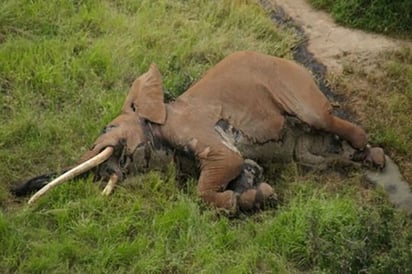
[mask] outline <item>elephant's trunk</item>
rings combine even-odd
[[[29,199],[28,204],[32,204],[47,192],[56,186],[76,177],[77,176],[82,174],[97,166],[105,161],[110,158],[113,153],[114,149],[113,147],[106,147],[104,150],[92,158],[80,164],[64,173],[46,185],[38,191]]]

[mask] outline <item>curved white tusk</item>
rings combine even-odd
[[[113,151],[113,147],[106,147],[104,150],[92,158],[77,166],[63,174],[46,185],[41,189],[37,192],[29,199],[28,204],[32,204],[43,195],[50,190],[56,186],[65,182],[83,173],[100,164],[106,160],[112,155]]]
[[[110,195],[118,181],[119,178],[118,177],[116,174],[112,174],[106,186],[102,192],[102,194],[106,196]]]

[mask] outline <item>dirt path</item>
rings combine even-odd
[[[330,15],[322,11],[315,10],[304,0],[272,0],[264,2],[270,3],[273,9],[278,6],[299,25],[305,33],[308,40],[308,49],[315,57],[318,61],[327,66],[329,72],[338,73],[342,71],[343,62],[345,58],[355,58],[368,59],[385,50],[397,49],[401,47],[412,47],[412,43],[394,39],[382,35],[367,33],[360,30],[346,28],[338,25],[334,22]]]

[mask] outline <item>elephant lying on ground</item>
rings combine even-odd
[[[215,207],[233,211],[239,208],[249,208],[258,206],[275,194],[272,188],[268,183],[255,182],[245,189],[246,184],[239,183],[241,190],[237,191],[236,181],[241,182],[245,179],[245,159],[249,158],[259,162],[278,160],[285,161],[285,154],[302,163],[323,168],[327,167],[329,162],[339,160],[363,162],[368,161],[383,168],[384,162],[384,152],[379,148],[371,148],[367,143],[367,136],[364,130],[352,123],[335,116],[331,113],[332,107],[313,81],[311,74],[299,65],[291,61],[254,52],[243,51],[232,54],[221,61],[202,78],[174,101],[165,105],[163,100],[162,79],[156,65],[151,65],[150,70],[135,80],[129,92],[120,114],[106,127],[93,146],[81,159],[79,165],[48,184],[31,198],[29,202],[34,201],[55,185],[93,169],[97,177],[109,181],[104,191],[108,195],[116,182],[123,179],[137,151],[151,147],[157,150],[165,149],[194,158],[199,167],[198,194],[207,203]],[[345,147],[340,153],[329,151],[339,157],[325,157],[316,151],[316,146],[308,140],[313,139],[322,142],[333,142],[338,136]],[[26,185],[36,181],[43,183],[47,176],[41,176],[28,181]],[[327,144],[319,147],[327,153]],[[318,136],[329,136],[323,140]]]

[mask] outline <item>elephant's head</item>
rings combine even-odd
[[[148,72],[147,72],[135,80],[129,92],[125,102],[122,108],[121,114],[112,121],[104,128],[102,133],[97,139],[90,150],[82,157],[80,162],[83,162],[94,157],[107,148],[113,148],[113,151],[109,159],[99,166],[97,175],[101,177],[107,177],[114,173],[121,177],[122,173],[130,162],[136,150],[142,148],[152,140],[152,133],[151,124],[164,124],[166,117],[166,110],[163,95],[161,75],[156,65],[152,64]]]
[[[129,92],[120,114],[104,128],[102,133],[96,140],[90,150],[81,157],[80,164],[71,169],[44,187],[29,200],[30,204],[50,189],[56,185],[82,174],[93,169],[98,179],[109,180],[110,185],[114,181],[121,180],[136,151],[143,154],[146,147],[152,140],[151,124],[163,124],[166,119],[166,110],[162,87],[162,77],[156,65],[152,64],[149,70],[135,80]]]

